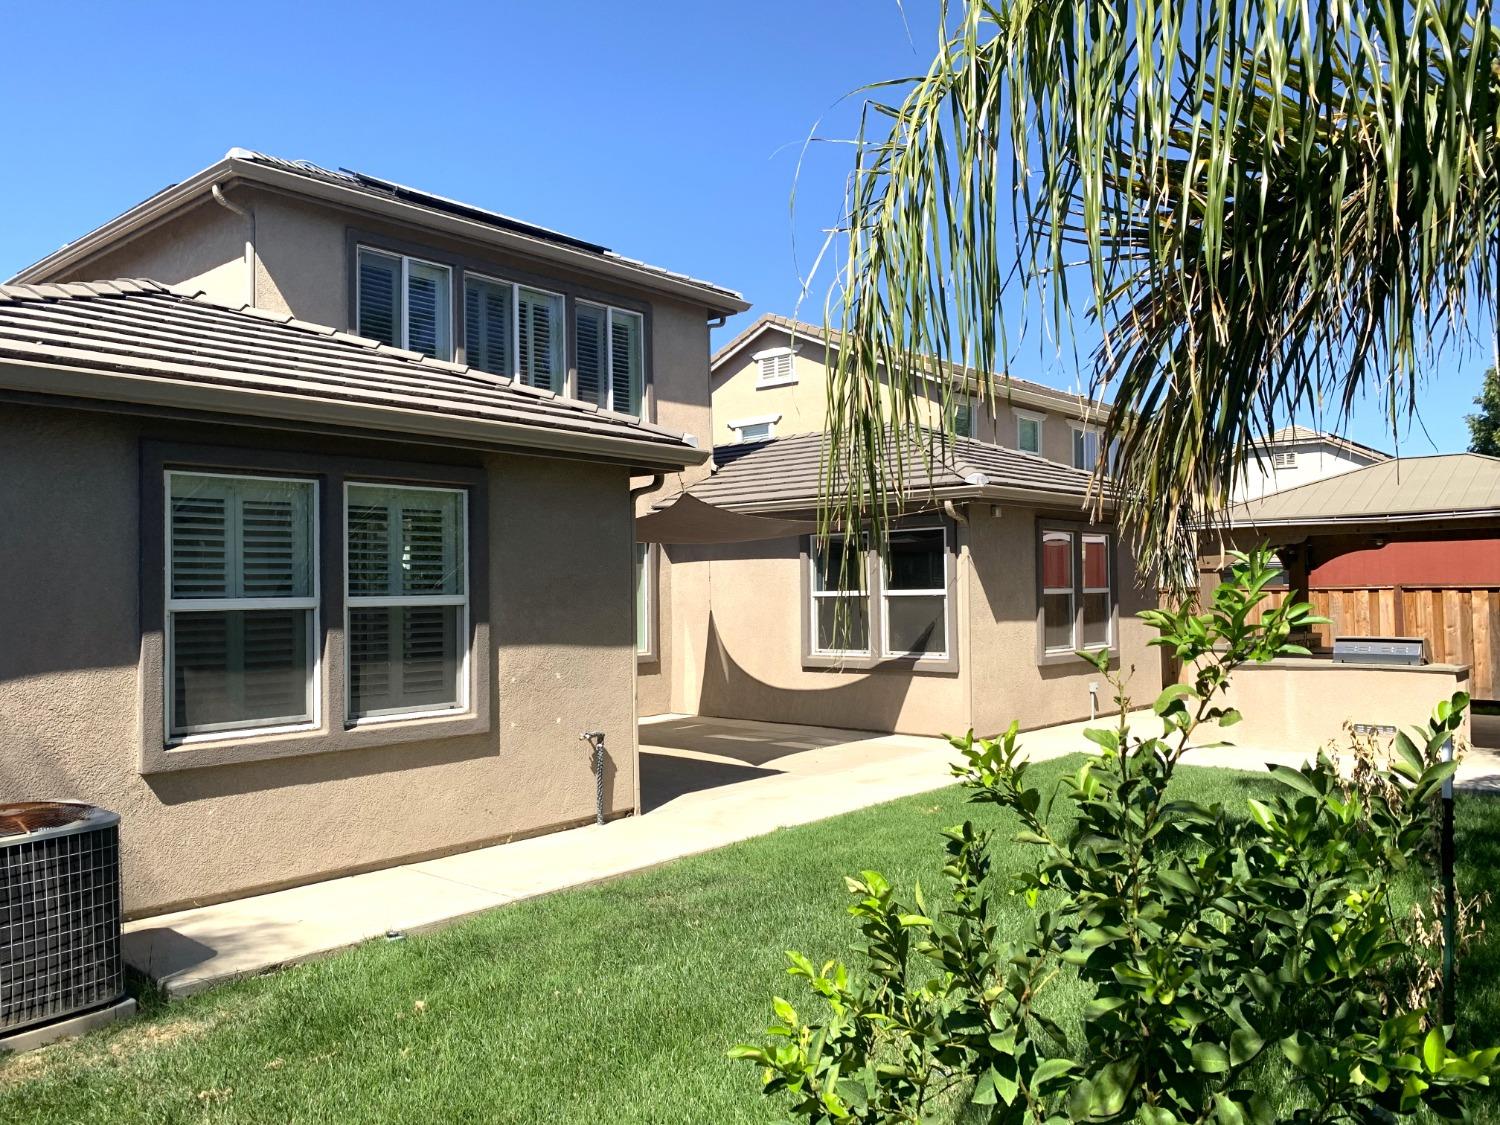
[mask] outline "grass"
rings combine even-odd
[[[0,1121],[48,1123],[195,1122],[751,1122],[783,1119],[779,1105],[760,1097],[754,1068],[724,1059],[727,1046],[760,1037],[773,993],[789,992],[782,951],[797,948],[816,958],[845,954],[855,933],[841,875],[874,866],[902,886],[940,884],[939,828],[966,818],[1003,823],[1007,815],[966,804],[962,790],[949,789],[794,828],[607,884],[508,906],[436,934],[394,943],[373,943],[339,956],[166,1005],[147,997],[143,1016],[123,1026],[0,1063]],[[1462,996],[1466,1037],[1500,1042],[1500,946],[1500,939],[1478,948],[1467,963]],[[1459,849],[1470,887],[1500,865],[1500,802],[1466,796],[1459,804]],[[1176,783],[1181,797],[1240,802],[1268,782],[1254,775],[1184,767]],[[996,856],[998,873],[1021,862],[1025,849],[1005,844]],[[1034,766],[1037,778],[1054,776],[1072,764],[1066,760]]]

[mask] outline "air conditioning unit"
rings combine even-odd
[[[0,1037],[120,1002],[125,992],[120,937],[121,915],[117,814],[77,802],[45,801],[0,805]]]

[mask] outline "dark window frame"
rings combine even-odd
[[[903,517],[892,525],[891,531],[940,529],[944,536],[946,581],[944,595],[948,649],[945,656],[907,655],[885,655],[885,602],[884,559],[874,547],[865,548],[865,592],[868,626],[868,652],[828,653],[815,651],[816,622],[812,610],[812,571],[815,536],[802,536],[799,547],[801,646],[801,667],[810,670],[955,673],[959,670],[959,653],[964,617],[958,596],[961,554],[958,529],[953,520],[940,514]]]
[[[1043,546],[1045,534],[1050,531],[1066,532],[1073,536],[1072,545],[1073,621],[1072,636],[1075,643],[1081,639],[1084,613],[1082,544],[1084,536],[1098,536],[1106,539],[1108,554],[1108,572],[1110,587],[1110,644],[1089,651],[1108,652],[1112,660],[1118,660],[1120,654],[1119,615],[1120,600],[1118,539],[1112,526],[1056,519],[1037,519],[1034,534],[1035,545],[1033,590],[1035,603],[1036,641],[1035,657],[1038,667],[1068,664],[1086,664],[1074,648],[1066,652],[1047,650],[1045,633],[1044,566]]]
[[[512,282],[560,295],[564,298],[565,327],[564,348],[564,397],[576,398],[577,374],[576,307],[579,302],[608,306],[642,315],[642,421],[655,422],[657,409],[654,373],[653,318],[651,302],[613,290],[602,289],[559,275],[536,272],[534,268],[503,257],[492,258],[443,248],[350,225],[346,228],[347,332],[358,334],[358,254],[361,247],[389,255],[403,255],[450,268],[452,279],[450,302],[453,363],[466,364],[463,296],[466,277],[471,274],[491,281]]]
[[[493,729],[488,551],[489,504],[486,472],[470,466],[314,453],[301,447],[251,448],[145,440],[141,446],[140,503],[140,773],[148,774],[483,734]],[[166,732],[166,473],[171,471],[301,477],[314,481],[320,519],[316,529],[320,594],[313,622],[318,664],[314,722],[304,729],[269,734],[250,727],[215,738],[169,739]],[[467,633],[467,708],[450,713],[358,723],[348,720],[347,651],[345,633],[345,527],[344,490],[346,482],[463,488],[468,494],[466,532],[470,582]]]

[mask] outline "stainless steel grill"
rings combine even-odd
[[[120,947],[121,905],[117,814],[73,802],[29,802],[0,806],[0,1035],[116,1002],[125,994]]]
[[[1373,637],[1339,636],[1334,638],[1332,661],[1343,663],[1369,663],[1403,665],[1420,665],[1425,663],[1425,643],[1423,637]]]

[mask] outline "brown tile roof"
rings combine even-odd
[[[1075,416],[1100,415],[1109,408],[1108,402],[1089,398],[1011,375],[1003,377],[996,385],[996,393],[1001,403],[1012,399],[1023,404],[1025,400],[1048,405]],[[778,329],[820,342],[824,339],[825,331],[822,326],[767,312],[759,317],[714,354],[710,367],[717,367],[721,361],[769,328]],[[954,379],[965,377],[972,383],[975,374],[950,364],[944,364]],[[835,329],[832,339],[839,340],[841,334]]]
[[[1081,507],[1088,497],[1091,479],[1088,473],[1023,452],[969,439],[952,439],[946,447],[935,437],[930,467],[918,449],[891,441],[887,461],[894,467],[898,455],[902,458],[907,496],[920,502],[923,494],[938,490],[949,494],[994,495],[1003,492],[1021,497],[1034,493],[1039,502],[1057,498],[1076,499]],[[692,496],[720,507],[747,511],[784,509],[817,504],[825,447],[824,434],[808,434],[714,448],[715,472],[688,490]]]
[[[0,287],[0,387],[122,401],[168,402],[180,394],[182,406],[277,418],[339,418],[345,425],[426,436],[464,436],[493,445],[620,453],[620,460],[640,455],[645,463],[686,464],[704,459],[686,435],[505,378],[255,308],[232,308],[146,280],[122,280]],[[218,406],[203,405],[211,391]]]
[[[1248,527],[1340,523],[1380,523],[1500,515],[1500,458],[1467,453],[1387,460],[1244,502],[1230,509],[1227,515],[1231,525]]]

